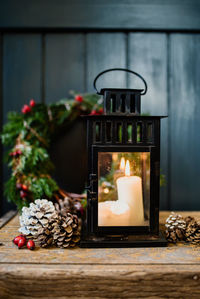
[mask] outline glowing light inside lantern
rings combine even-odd
[[[108,194],[109,193],[109,189],[108,188],[104,188],[104,190],[103,190],[105,194]]]
[[[125,176],[130,176],[130,164],[129,160],[126,161],[125,170]]]

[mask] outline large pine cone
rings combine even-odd
[[[55,203],[55,208],[59,215],[65,216],[66,217],[68,212],[69,213],[76,214],[77,210],[75,205],[75,201],[71,198],[67,196],[63,199],[60,199],[59,201]]]
[[[175,214],[173,211],[170,216],[166,219],[166,225],[165,223],[166,231],[166,237],[169,242],[176,243],[177,241],[181,241],[184,240],[185,236],[186,222],[181,215]]]
[[[75,247],[76,245],[80,240],[80,229],[81,229],[77,215],[73,215],[69,213],[67,213],[66,217],[64,216],[60,216],[59,221],[55,224],[54,228],[53,233],[54,244],[58,247],[62,247],[64,248],[71,247]]]
[[[194,244],[200,244],[200,221],[195,221],[194,219],[188,223],[185,234],[186,238],[186,241],[191,243]]]
[[[37,236],[37,240],[39,243],[41,247],[47,247],[53,244],[54,244],[58,247],[66,248],[69,247],[75,247],[75,246],[80,240],[80,230],[81,228],[79,224],[79,220],[77,216],[69,213],[68,212],[66,216],[59,216],[59,218],[49,224],[48,228],[44,228],[42,232]]]
[[[44,228],[48,228],[49,224],[53,222],[57,219],[58,219],[58,215],[52,202],[45,199],[38,199],[33,203],[31,203],[29,207],[23,207],[22,211],[22,215],[20,217],[20,223],[21,227],[20,227],[19,231],[25,235],[36,236],[41,233],[43,232]]]

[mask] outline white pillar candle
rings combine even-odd
[[[118,178],[116,182],[117,184],[118,198],[119,202],[127,203],[130,209],[130,222],[129,222],[131,226],[137,226],[144,225],[144,211],[143,206],[142,185],[142,181],[140,177],[136,176],[130,176],[130,168],[129,161],[127,161],[125,173],[126,173],[126,176]]]
[[[124,202],[119,202],[119,200],[115,201],[107,201],[98,203],[98,226],[130,226],[130,209],[128,205]]]

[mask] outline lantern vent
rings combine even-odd
[[[139,115],[141,111],[141,95],[142,95],[146,94],[147,90],[147,84],[143,77],[137,73],[127,69],[117,68],[113,69],[109,69],[99,73],[95,79],[93,84],[98,94],[103,96],[104,104],[104,113],[107,115]],[[96,86],[96,82],[99,77],[105,73],[109,72],[111,71],[123,71],[134,74],[135,75],[140,78],[143,82],[145,87],[144,89],[128,89],[108,88],[104,88],[99,91],[97,90]]]

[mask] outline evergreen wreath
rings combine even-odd
[[[2,134],[1,135],[2,143],[10,148],[6,152],[5,159],[11,169],[11,175],[5,186],[4,192],[8,200],[14,202],[20,211],[23,206],[27,206],[37,198],[46,198],[50,200],[58,199],[64,192],[59,187],[56,182],[51,176],[54,166],[50,159],[48,151],[52,141],[58,132],[63,129],[67,129],[80,115],[99,114],[103,114],[102,101],[98,95],[92,94],[74,94],[72,99],[64,99],[56,103],[48,105],[41,103],[37,103],[32,99],[29,104],[22,107],[21,113],[13,112],[8,112],[8,122],[4,125]]]

